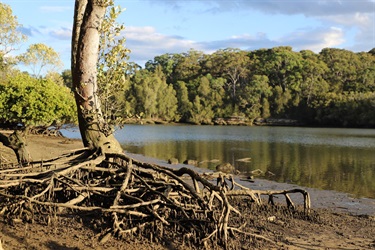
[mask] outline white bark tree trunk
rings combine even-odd
[[[77,107],[79,126],[84,146],[88,147],[93,150],[101,149],[105,152],[118,152],[122,151],[121,147],[110,131],[102,115],[101,106],[98,96],[97,73],[97,69],[99,50],[100,29],[108,4],[106,0],[76,0],[75,5],[74,24],[72,38],[72,51],[71,64],[73,82],[73,86]]]

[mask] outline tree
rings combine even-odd
[[[17,48],[15,46],[27,39],[25,35],[20,32],[21,25],[18,23],[17,18],[13,13],[9,5],[4,4],[0,2],[0,70],[0,87],[7,82],[7,75],[8,75],[12,65],[14,64],[14,58],[8,54]],[[20,164],[28,163],[32,159],[30,159],[28,150],[22,133],[16,131],[9,136],[4,134],[0,133],[0,141],[6,146],[10,148],[16,153],[17,159]],[[0,108],[4,106],[4,105],[0,100]],[[5,94],[0,92],[1,95]]]
[[[20,62],[30,67],[35,77],[39,78],[43,73],[47,73],[51,71],[55,71],[62,66],[62,62],[59,55],[53,48],[48,46],[44,44],[38,43],[40,44],[34,44],[30,45],[26,52],[22,54],[17,57]]]
[[[103,116],[109,128],[114,129],[115,126],[122,126],[123,111],[126,105],[124,98],[124,92],[129,89],[129,81],[126,79],[125,74],[128,68],[128,64],[127,61],[130,50],[125,47],[126,38],[120,37],[121,33],[125,28],[123,24],[118,24],[116,21],[118,17],[123,11],[120,6],[110,6],[107,10],[100,28],[99,54],[98,73],[98,95],[102,106]]]
[[[216,104],[212,98],[212,94],[213,92],[210,85],[210,80],[211,76],[204,76],[195,80],[199,83],[195,84],[198,86],[197,90],[197,94],[193,101],[193,107],[191,111],[191,122],[198,124],[208,124],[212,123],[212,119],[214,118],[213,107]]]
[[[168,59],[167,64],[169,66],[168,64],[172,64],[176,61],[176,65],[174,68],[174,74],[173,78],[175,81],[179,80],[187,82],[194,79],[198,77],[201,72],[201,61],[203,58],[203,52],[194,50],[195,49],[191,49],[186,53],[184,53],[180,55],[176,55],[172,58],[174,59],[171,63]]]
[[[72,84],[72,77],[71,70],[69,69],[64,70],[61,74],[62,79],[63,77],[63,84],[67,87],[73,91]]]
[[[328,70],[327,65],[323,61],[319,60],[318,55],[311,51],[305,50],[300,52],[303,58],[302,63],[302,78],[303,80],[301,84],[301,90],[303,98],[306,100],[306,104],[309,105],[313,103],[317,98],[320,95],[327,92],[329,88],[328,84],[323,77]]]
[[[154,57],[154,59],[147,62],[146,61],[145,68],[149,71],[155,72],[157,65],[160,65],[162,68],[162,70],[166,77],[167,78],[167,82],[170,83],[174,81],[176,82],[174,73],[177,63],[182,59],[183,55],[177,54],[171,54],[169,53]]]
[[[263,75],[253,75],[248,84],[245,85],[245,86],[239,95],[239,101],[240,111],[247,115],[249,118],[253,119],[259,117],[263,115],[267,116],[269,111],[267,105],[264,105],[269,96],[272,94],[272,91],[268,84],[268,77]]]
[[[176,91],[178,103],[178,112],[181,117],[180,118],[181,120],[179,121],[187,122],[189,119],[191,115],[192,104],[189,99],[188,92],[185,82],[181,81],[178,81],[176,85]]]
[[[42,126],[46,128],[51,125],[61,125],[67,123],[73,123],[75,119],[75,109],[73,96],[68,88],[58,85],[50,79],[36,79],[24,73],[17,73],[7,79],[5,83],[0,85],[0,123],[10,128],[17,127],[28,130],[36,126]],[[25,136],[23,132],[17,130],[9,136],[0,133],[2,143],[6,146],[10,147],[15,153],[20,164],[30,163],[31,158],[28,152]]]
[[[15,60],[10,54],[10,52],[16,50],[16,46],[26,40],[28,38],[19,31],[22,26],[18,23],[17,18],[12,12],[12,10],[9,5],[4,4],[0,2],[0,17],[1,15],[0,22],[0,82],[4,80],[6,76],[9,72],[11,67],[15,64]]]
[[[7,83],[3,85],[0,85],[0,123],[17,124],[21,124],[25,127],[41,126],[46,127],[53,125],[61,125],[74,122],[75,114],[76,110],[74,104],[73,96],[68,88],[64,86],[60,86],[49,79],[36,79],[24,73],[19,73],[9,79]]]
[[[245,51],[241,51],[238,49],[227,48],[229,49],[220,50],[214,53],[205,60],[206,67],[210,69],[211,74],[215,77],[221,77],[227,79],[226,86],[227,91],[232,101],[233,109],[238,103],[238,89],[244,84],[245,80],[248,75],[249,71],[250,59]]]
[[[358,56],[353,52],[346,50],[342,49],[330,48],[325,48],[320,52],[319,56],[321,61],[325,62],[329,69],[324,76],[325,80],[330,83],[330,91],[337,93],[341,93],[343,91],[352,91],[356,89],[357,81],[357,70],[359,69],[360,61]]]
[[[17,22],[17,17],[13,15],[12,8],[11,10],[10,6],[0,2],[0,17],[1,15],[0,24],[0,56],[5,56],[10,52],[16,49],[14,46],[26,40],[28,38],[20,32],[21,25]]]
[[[111,129],[103,116],[100,99],[98,95],[97,68],[99,57],[99,46],[101,30],[101,26],[105,15],[106,9],[111,3],[111,1],[90,0],[76,0],[75,5],[74,20],[72,40],[72,56],[71,67],[74,91],[77,108],[79,126],[84,146],[89,148],[94,151],[100,149],[104,152],[122,152],[122,148],[118,142],[114,137]]]

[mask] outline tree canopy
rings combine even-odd
[[[145,83],[157,75],[159,79],[165,79],[165,84],[173,87],[177,101],[175,115],[167,119],[161,114],[166,111],[161,107],[154,109],[152,116],[145,115],[149,118],[158,118],[168,121],[189,122],[201,124],[213,124],[216,118],[237,116],[246,118],[250,122],[258,118],[285,118],[298,120],[302,124],[330,126],[375,127],[373,116],[375,83],[375,56],[371,51],[356,53],[343,49],[327,48],[318,53],[307,50],[295,52],[288,45],[274,48],[249,51],[228,48],[209,54],[193,50],[179,54],[163,54],[147,62],[145,69],[138,70],[135,74],[128,75],[130,88],[125,91],[126,100],[129,104],[124,106],[130,107],[129,113],[146,113],[138,107],[147,107],[141,101],[143,97],[153,103],[162,102],[164,97],[159,98],[155,95],[153,101],[147,98],[147,93],[154,93],[154,84],[140,84],[140,75]]]
[[[9,78],[6,84],[0,84],[0,121],[4,124],[15,124],[20,123],[26,126],[43,126],[47,127],[53,125],[62,125],[68,123],[72,123],[75,121],[76,113],[73,96],[67,87],[58,85],[49,79],[36,79],[24,73],[19,73]]]

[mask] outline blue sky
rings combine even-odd
[[[327,47],[348,49],[357,52],[370,50],[375,47],[375,0],[203,0],[199,1],[189,0],[115,0],[115,4],[126,9],[118,21],[125,24],[126,28],[124,35],[127,40],[127,46],[132,52],[129,60],[144,66],[144,63],[158,55],[166,53],[181,53],[193,49],[209,53],[226,48],[238,48],[246,50],[253,50],[284,45],[292,46],[295,51],[306,49],[312,50],[317,53]],[[52,47],[59,53],[64,63],[63,69],[70,69],[70,44],[74,7],[74,0],[1,0],[1,2],[10,5],[19,22],[23,27],[23,32],[28,36],[28,40],[16,53],[24,52],[31,43],[43,43]]]

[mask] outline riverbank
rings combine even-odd
[[[368,215],[375,216],[375,199],[359,198],[352,198],[349,194],[328,190],[323,190],[312,188],[302,187],[297,185],[266,180],[264,179],[255,179],[254,182],[241,181],[241,176],[237,176],[236,181],[243,185],[253,189],[257,189],[262,190],[266,189],[281,190],[297,188],[303,188],[311,194],[312,206],[316,208],[327,208],[332,209],[337,212],[346,212],[357,215],[365,214]],[[77,139],[71,139],[59,137],[50,137],[35,135],[29,135],[27,139],[30,153],[34,161],[51,159],[52,158],[79,148],[83,147],[81,140]],[[156,163],[163,166],[175,168],[186,167],[185,164],[170,165],[166,160],[162,160],[150,157],[144,157],[143,155],[127,153],[129,155],[134,158],[145,162]],[[0,157],[2,163],[12,162],[16,162],[16,158],[12,150],[1,145],[0,146]],[[199,172],[205,172],[209,170],[203,169],[192,166],[188,166]],[[11,133],[8,131],[0,131],[3,133]]]
[[[344,212],[356,215],[364,215],[375,216],[375,199],[363,198],[352,198],[349,194],[328,190],[323,190],[299,186],[294,184],[285,183],[281,183],[264,179],[252,179],[251,182],[245,180],[241,175],[235,176],[235,181],[244,186],[256,190],[276,190],[303,189],[309,192],[313,209],[314,208],[318,208],[331,209],[335,212]],[[166,167],[177,168],[185,167],[188,165],[180,164],[171,165],[166,161],[149,157],[146,157],[142,155],[126,153],[133,158],[144,162],[153,163]],[[189,167],[200,173],[206,172],[209,170],[195,167],[190,165]],[[297,200],[297,202],[303,202],[302,196],[291,194],[293,200]]]
[[[277,210],[269,210],[255,209],[245,202],[234,203],[247,221],[249,226],[254,228],[255,232],[278,243],[275,244],[269,243],[258,239],[255,243],[241,241],[241,237],[235,238],[233,249],[239,249],[235,246],[241,245],[243,249],[323,249],[339,248],[346,249],[368,249],[375,248],[374,236],[375,232],[375,199],[355,199],[345,194],[336,192],[305,188],[311,194],[312,216],[308,218],[292,213],[283,213]],[[22,224],[8,225],[1,217],[0,222],[0,236],[2,240],[4,249],[130,249],[165,249],[166,245],[171,249],[181,249],[180,246],[173,246],[173,242],[153,243],[146,240],[123,241],[112,239],[106,243],[99,243],[98,233],[73,218],[62,218],[54,225]],[[28,146],[34,160],[45,160],[82,147],[81,140],[29,135],[28,140]],[[240,175],[235,179],[241,184],[254,189],[287,189],[299,187],[291,184],[280,183],[259,179],[255,179],[253,183],[242,181]],[[12,151],[0,144],[0,157],[2,163],[15,162],[15,157]],[[129,154],[133,158],[140,160],[176,168],[187,165],[170,165],[165,161],[152,158],[147,158],[141,155]],[[298,195],[292,198],[296,204],[301,204]],[[207,171],[189,166],[200,172]],[[284,200],[280,198],[276,201]]]

